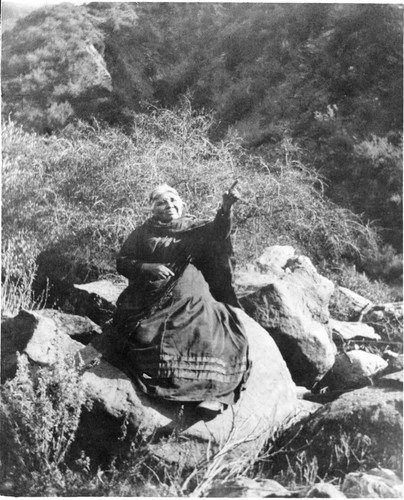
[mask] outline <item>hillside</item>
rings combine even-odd
[[[40,9],[19,20],[13,29],[4,33],[2,74],[3,114],[32,131],[51,134],[78,119],[104,121],[112,125],[131,127],[135,114],[148,112],[150,104],[171,109],[186,93],[194,109],[204,109],[213,111],[214,122],[209,132],[209,139],[220,142],[231,130],[242,137],[242,146],[261,155],[264,160],[275,161],[283,141],[289,136],[300,150],[302,160],[323,182],[324,193],[334,202],[363,216],[363,221],[379,228],[382,252],[387,256],[402,251],[402,10],[398,5],[301,4],[242,4],[110,3],[95,2],[82,6],[66,4]]]
[[[0,493],[6,496],[249,497],[310,498],[319,497],[399,497],[402,493],[402,368],[402,7],[392,5],[318,4],[92,3],[82,6],[65,3],[14,16],[15,24],[4,31],[2,49],[2,373],[0,416]],[[205,258],[204,243],[227,254],[227,239],[218,241],[198,225],[195,245],[189,231],[166,233],[159,227],[149,246],[172,252],[166,259],[154,254],[146,262],[132,261],[133,269],[165,269],[174,279],[156,280],[146,274],[132,288],[115,258],[134,228],[151,216],[150,191],[163,182],[175,187],[185,203],[185,212],[205,221],[214,219],[224,193],[236,181],[240,197],[232,212],[233,282],[242,310],[220,302],[196,268],[221,260],[221,252]],[[199,386],[206,372],[223,381],[229,349],[217,332],[229,324],[229,343],[248,345],[248,357],[230,356],[242,380],[239,401],[204,414],[215,396],[210,378],[207,393],[189,401],[189,365]],[[170,337],[188,353],[167,349],[167,355],[185,374],[184,400],[162,400],[154,387],[148,396],[133,377],[137,370],[154,385],[158,378],[157,363],[141,366]],[[134,337],[149,321],[157,335],[150,346]],[[162,355],[163,385],[178,385]],[[127,322],[120,305],[130,308]],[[139,300],[129,296],[136,287]],[[212,276],[222,283],[220,271]]]

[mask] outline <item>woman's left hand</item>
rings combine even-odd
[[[236,189],[236,185],[238,181],[235,181],[229,190],[224,193],[223,192],[222,199],[222,207],[221,207],[224,212],[229,212],[233,204],[235,204],[240,198],[240,194],[238,190]]]

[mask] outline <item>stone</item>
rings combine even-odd
[[[379,386],[395,388],[396,389],[402,389],[403,387],[403,370],[400,371],[391,373],[379,378],[375,381],[375,385]]]
[[[403,485],[402,480],[398,477],[396,473],[390,470],[382,468],[377,468],[364,472],[354,472],[346,475],[342,486],[342,490],[348,498],[403,498]]]
[[[287,421],[284,423],[283,428],[287,428],[295,425],[299,422],[306,421],[304,420],[313,414],[320,409],[323,405],[319,403],[306,400],[299,399],[297,403],[296,409],[293,415],[289,417]]]
[[[371,457],[373,461],[382,467],[401,468],[402,463],[403,411],[403,390],[381,387],[369,386],[345,393],[335,400],[326,404],[306,419],[286,430],[276,447],[284,446],[289,461],[293,462],[296,453],[305,451],[307,460],[317,459],[319,468],[318,474],[321,478],[326,472],[328,475],[354,472],[360,465],[356,457]],[[276,466],[281,471],[288,463],[280,456]]]
[[[385,374],[392,373],[399,371],[402,371],[404,367],[403,360],[403,354],[396,353],[388,350],[387,350],[383,352],[383,359],[387,360],[388,366],[385,371]]]
[[[376,323],[382,320],[403,320],[403,302],[397,302],[395,303],[390,303],[380,304],[374,305],[366,311],[362,318],[363,322],[371,323],[376,322]]]
[[[287,498],[292,496],[291,492],[274,480],[268,479],[252,479],[245,477],[241,477],[231,481],[214,481],[212,485],[204,495],[206,497],[225,498],[263,498],[270,497]]]
[[[87,448],[99,456],[105,456],[123,446],[135,433],[145,439],[155,436],[165,437],[174,433],[182,440],[178,443],[171,440],[167,442],[160,441],[150,446],[151,452],[160,459],[175,461],[185,454],[189,465],[206,456],[207,447],[212,450],[221,446],[227,446],[229,458],[233,452],[247,460],[258,453],[262,445],[272,432],[296,412],[297,400],[295,386],[285,363],[271,336],[242,311],[238,309],[238,314],[246,329],[252,366],[249,378],[240,399],[234,407],[230,407],[210,421],[204,421],[194,412],[195,404],[190,403],[184,404],[150,398],[138,390],[125,373],[108,362],[106,357],[125,370],[124,363],[108,356],[106,347],[103,357],[91,344],[79,352],[88,368],[84,370],[83,379],[94,404],[91,412],[83,416],[80,435]],[[123,426],[128,437],[125,442]]]
[[[373,379],[387,367],[388,363],[380,356],[360,350],[352,350],[350,351],[341,353],[337,355],[333,367],[319,383],[319,388],[323,388],[327,387],[329,391],[354,389],[366,386],[371,384]]]
[[[89,294],[97,295],[101,298],[110,303],[115,304],[119,296],[126,287],[126,283],[121,285],[114,284],[107,280],[99,280],[101,281],[92,282],[80,285],[74,285],[75,289],[84,291]]]
[[[331,483],[318,483],[313,486],[306,494],[306,498],[346,498],[346,495],[339,489]]]
[[[244,297],[257,292],[261,289],[273,283],[277,279],[273,275],[267,274],[263,274],[255,269],[255,267],[251,267],[253,268],[244,271],[240,270],[235,272],[235,281],[234,285],[236,292],[237,297],[241,299]]]
[[[296,384],[310,388],[333,366],[335,359],[336,347],[331,338],[331,333],[328,326],[329,316],[328,306],[334,287],[329,280],[319,275],[308,258],[300,256],[294,259],[289,260],[282,276],[272,280],[272,283],[250,294],[240,298],[241,304],[245,311],[270,333],[281,352]]]
[[[80,71],[75,74],[75,79],[76,83],[81,89],[82,93],[94,91],[95,88],[99,93],[101,89],[108,94],[113,91],[112,79],[102,54],[100,54],[94,45],[87,41],[85,42],[86,56],[83,50],[84,62],[82,59],[81,64],[86,64],[86,70],[80,65]],[[88,78],[90,74],[92,78]]]
[[[282,275],[286,267],[288,262],[295,257],[295,249],[291,246],[286,246],[274,245],[276,246],[267,247],[264,252],[256,261],[257,266],[260,271],[267,274]]]
[[[363,338],[377,340],[381,339],[380,335],[375,333],[374,328],[364,323],[358,322],[351,322],[341,321],[331,318],[330,317],[329,324],[332,330],[334,341],[341,340],[347,341],[349,340]]]
[[[378,333],[388,340],[402,342],[403,340],[403,302],[398,302],[396,303],[389,303],[373,305],[367,309],[361,316],[361,321],[372,326],[375,330]]]
[[[301,386],[297,386],[296,389],[297,398],[300,399],[304,399],[305,395],[309,394],[312,392],[305,387]]]
[[[57,359],[59,351],[63,355],[72,355],[84,347],[82,344],[72,339],[63,331],[58,326],[54,320],[48,317],[41,315],[40,311],[33,311],[21,310],[18,315],[3,322],[2,327],[1,358],[1,369],[2,381],[15,375],[17,363],[17,352],[26,354],[31,362],[40,366],[48,366],[54,363]]]
[[[345,287],[339,286],[336,292],[341,296],[347,301],[349,305],[349,309],[359,317],[362,312],[372,306],[374,304],[370,300],[352,291]]]
[[[112,319],[114,313],[116,308],[116,302],[119,296],[126,287],[126,283],[113,283],[107,280],[101,280],[99,281],[74,285],[68,299],[71,310],[76,314],[88,317],[97,324],[103,326]]]
[[[94,338],[102,333],[101,327],[88,318],[87,317],[64,313],[54,309],[41,309],[39,312],[40,315],[52,319],[58,328],[73,339],[85,345],[89,344]]]

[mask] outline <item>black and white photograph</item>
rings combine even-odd
[[[0,496],[7,497],[403,498],[403,4],[395,2],[213,2],[1,0],[1,245]]]

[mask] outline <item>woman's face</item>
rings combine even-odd
[[[182,214],[183,202],[179,197],[172,193],[167,192],[157,197],[154,201],[152,209],[153,215],[154,218],[162,222],[170,222],[175,219],[178,219]]]

